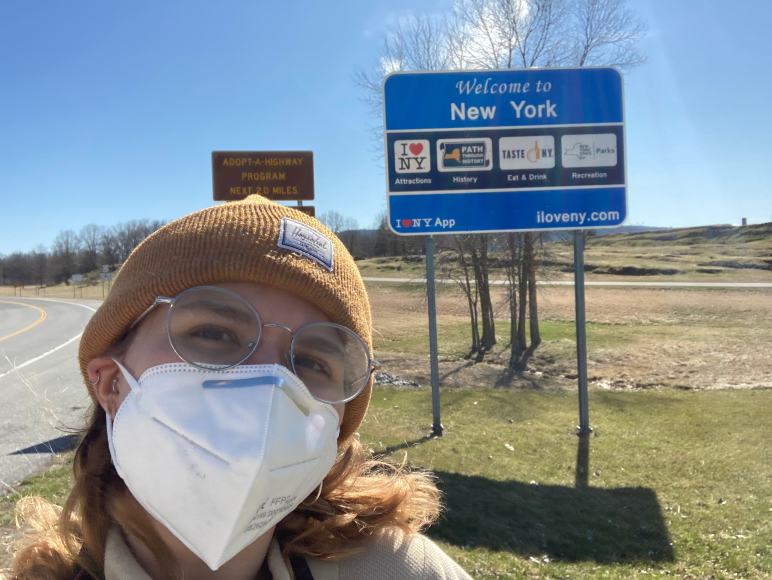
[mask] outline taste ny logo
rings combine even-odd
[[[504,137],[499,140],[500,166],[502,170],[543,169],[550,169],[555,167],[555,144],[553,136],[543,135],[528,137]]]
[[[395,171],[398,173],[426,173],[431,170],[430,163],[430,145],[428,140],[398,140],[394,142]]]

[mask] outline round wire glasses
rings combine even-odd
[[[166,319],[167,333],[171,346],[180,358],[193,366],[208,370],[224,370],[237,366],[249,358],[259,346],[262,330],[266,327],[284,328],[292,334],[290,350],[286,353],[286,365],[306,386],[314,398],[325,403],[344,403],[356,397],[365,386],[373,369],[380,368],[380,364],[372,358],[364,340],[351,330],[339,324],[322,322],[308,324],[294,332],[288,327],[277,324],[263,324],[253,306],[239,295],[220,287],[200,286],[183,291],[175,298],[157,297],[152,305],[131,325],[133,329],[157,304],[170,304]]]

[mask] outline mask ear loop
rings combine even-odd
[[[301,502],[301,505],[308,507],[315,504],[318,500],[321,494],[323,482],[321,483],[320,483],[318,487],[318,491],[315,498],[312,502],[309,503]]]

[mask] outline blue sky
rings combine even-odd
[[[14,2],[0,4],[0,253],[29,250],[40,243],[49,246],[59,229],[77,229],[89,222],[107,225],[135,218],[172,219],[212,204],[210,154],[212,150],[314,150],[317,212],[334,209],[368,227],[385,202],[383,161],[374,154],[367,112],[352,78],[355,69],[373,65],[387,27],[409,13],[441,13],[451,8],[452,0],[318,2],[287,0],[280,2]],[[650,32],[640,47],[650,60],[625,79],[630,213],[627,224],[678,226],[728,223],[772,221],[772,190],[769,171],[772,148],[772,53],[767,26],[772,17],[770,2],[729,3],[713,1],[632,0],[629,5],[649,22]]]

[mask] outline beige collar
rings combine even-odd
[[[117,526],[112,526],[108,533],[105,549],[105,580],[152,580],[138,562],[130,550]],[[271,543],[267,555],[268,567],[274,580],[290,580],[290,576],[282,557],[278,541],[274,538]]]

